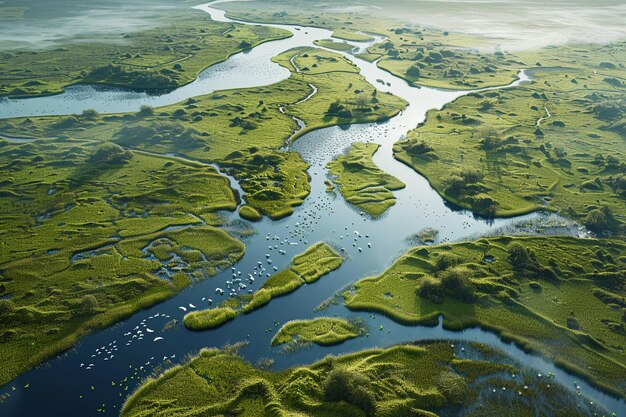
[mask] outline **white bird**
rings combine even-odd
[[[163,340],[163,337],[155,337],[153,341],[155,342],[161,340]]]
[[[179,309],[186,312],[187,310],[185,307],[181,306],[180,305]]]

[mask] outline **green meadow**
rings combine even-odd
[[[540,63],[550,68],[536,67],[530,72],[532,82],[510,89],[472,93],[458,99],[439,110],[431,110],[424,125],[410,132],[406,141],[397,143],[394,148],[394,156],[427,177],[433,187],[447,200],[480,213],[493,216],[513,216],[541,209],[555,211],[580,221],[596,232],[618,232],[626,219],[626,155],[623,104],[624,83],[618,80],[624,76],[624,69],[614,64],[623,60],[626,55],[626,44],[619,44],[614,46],[598,47],[592,52],[574,47],[564,47],[552,52],[546,51]]]
[[[292,259],[289,268],[275,273],[264,282],[260,289],[251,295],[242,295],[225,300],[220,307],[191,312],[185,315],[183,322],[188,329],[200,331],[218,327],[233,319],[240,314],[248,314],[270,303],[272,299],[289,294],[304,285],[313,283],[332,271],[340,267],[344,260],[333,248],[322,242],[318,242]]]
[[[170,417],[195,415],[214,416],[236,415],[249,417],[263,415],[299,417],[325,416],[432,417],[471,410],[471,416],[482,417],[501,415],[520,417],[532,416],[535,411],[543,415],[585,416],[597,409],[574,399],[574,395],[552,381],[550,376],[542,377],[531,374],[485,346],[474,344],[462,348],[472,354],[466,358],[458,357],[452,344],[448,342],[428,342],[415,345],[404,345],[383,349],[374,349],[337,357],[329,356],[314,364],[275,372],[253,367],[230,350],[205,349],[187,363],[172,368],[155,378],[150,378],[128,398],[121,413],[122,417],[166,416]]]
[[[0,96],[21,97],[61,93],[66,86],[79,83],[99,84],[140,89],[171,89],[192,82],[202,70],[227,58],[231,55],[251,48],[263,42],[292,36],[288,31],[274,28],[214,22],[204,11],[189,9],[172,12],[166,20],[159,21],[156,28],[136,32],[107,36],[102,42],[93,39],[68,41],[61,46],[51,46],[43,49],[25,48],[0,51]]]
[[[626,278],[626,243],[614,240],[581,239],[565,237],[498,237],[463,243],[414,248],[400,258],[381,275],[364,279],[343,295],[349,309],[380,312],[407,325],[436,325],[439,315],[443,316],[443,327],[456,330],[476,326],[495,332],[502,338],[514,342],[525,350],[538,353],[609,392],[623,397],[626,385],[626,370],[624,358],[626,319],[624,302]]]
[[[389,208],[395,204],[396,200],[392,191],[404,188],[405,184],[394,177],[382,171],[374,164],[372,157],[380,146],[372,143],[354,143],[345,154],[338,157],[329,163],[327,167],[331,177],[346,201],[358,207],[372,216],[378,216],[382,214]]]

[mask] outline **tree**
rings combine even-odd
[[[364,109],[369,103],[369,102],[368,98],[362,95],[360,95],[356,97],[356,103],[359,109]]]
[[[150,116],[154,114],[154,110],[152,106],[148,105],[142,105],[138,113],[138,115],[142,116],[143,117]]]
[[[420,70],[419,66],[415,65],[413,65],[407,69],[406,74],[411,77],[414,78],[419,78],[420,76]]]

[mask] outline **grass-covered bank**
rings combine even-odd
[[[404,188],[405,184],[394,177],[380,170],[374,163],[372,157],[380,146],[372,143],[355,143],[348,149],[346,154],[339,156],[328,164],[329,173],[334,183],[338,185],[339,191],[349,203],[354,205],[373,216],[378,216],[382,214],[389,208],[395,204],[396,200],[392,191]]]
[[[435,416],[466,412],[475,417],[502,415],[525,417],[537,412],[541,415],[585,416],[597,411],[601,414],[606,412],[580,399],[554,382],[551,377],[533,374],[497,352],[478,344],[462,345],[464,353],[459,356],[460,347],[447,342],[426,342],[421,344],[369,350],[338,357],[330,356],[314,364],[276,372],[254,367],[232,353],[213,349],[206,349],[187,363],[170,369],[155,379],[150,379],[128,398],[121,413],[122,417],[165,416],[172,417],[193,415],[216,416],[228,415],[251,416],[263,415],[305,417],[321,416],[330,417],[348,416],[359,417]]]
[[[274,298],[286,295],[306,284],[311,284],[330,272],[340,267],[344,260],[333,248],[322,242],[318,242],[293,258],[289,268],[275,273],[264,282],[260,289],[251,295],[241,295],[225,301],[219,307],[192,312],[185,315],[183,322],[186,327],[192,330],[205,330],[218,327],[233,319],[240,314],[248,314],[268,304]],[[236,284],[232,283],[228,287]]]
[[[539,353],[574,373],[578,374],[605,390],[623,396],[626,385],[626,370],[623,351],[626,345],[624,291],[626,280],[626,245],[621,241],[549,237],[523,238],[499,237],[464,243],[415,248],[400,258],[381,275],[358,281],[354,290],[344,294],[349,309],[381,312],[402,323],[435,325],[439,315],[443,315],[445,328],[458,329],[476,326],[497,332],[503,339],[513,341],[526,350]]]
[[[21,49],[0,51],[0,96],[21,97],[56,94],[62,92],[65,86],[80,83],[100,84],[144,90],[157,89],[172,89],[192,82],[202,70],[226,59],[233,54],[247,50],[261,43],[291,36],[290,32],[276,28],[215,22],[203,11],[190,8],[174,10],[154,28],[136,32],[109,36],[100,41],[94,39],[82,40],[67,39],[64,45],[39,49]]]

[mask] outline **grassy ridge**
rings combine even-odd
[[[540,353],[573,372],[585,377],[605,390],[622,395],[626,386],[626,371],[623,352],[626,345],[624,313],[624,291],[626,264],[626,244],[618,241],[567,238],[563,237],[539,238],[520,238],[502,237],[449,245],[415,248],[400,258],[380,276],[365,279],[357,283],[354,292],[345,293],[347,307],[356,310],[378,311],[406,324],[436,324],[438,315],[443,315],[445,328],[456,329],[478,326],[494,331],[506,340],[514,341],[526,350]]]
[[[356,206],[373,216],[379,216],[396,203],[392,190],[403,189],[406,185],[394,177],[380,170],[374,163],[372,158],[380,145],[374,144],[354,143],[348,150],[346,154],[341,155],[329,163],[327,167],[334,183],[338,185],[341,193],[348,202]]]
[[[237,296],[226,301],[219,307],[189,313],[185,315],[183,322],[186,327],[192,330],[205,330],[218,327],[231,320],[240,314],[248,314],[266,305],[274,298],[289,294],[303,285],[312,283],[341,266],[343,259],[334,249],[322,242],[318,242],[292,259],[290,267],[273,275],[266,280],[258,291],[251,295]]]
[[[304,417],[323,416],[333,417],[344,416],[364,417],[369,416],[435,416],[439,412],[460,412],[472,408],[472,415],[478,417],[495,415],[529,416],[529,410],[538,407],[538,413],[549,415],[552,410],[559,410],[569,416],[583,416],[593,411],[604,412],[584,402],[575,400],[573,395],[548,379],[543,379],[524,371],[496,352],[479,345],[469,345],[464,348],[471,352],[472,360],[456,357],[454,348],[448,342],[433,342],[412,346],[398,346],[386,349],[375,349],[338,357],[329,357],[312,365],[273,372],[256,368],[230,353],[214,349],[201,351],[199,355],[186,364],[173,368],[156,379],[150,379],[127,400],[121,413],[123,417],[207,415],[211,416],[236,414],[243,416],[267,415]]]

